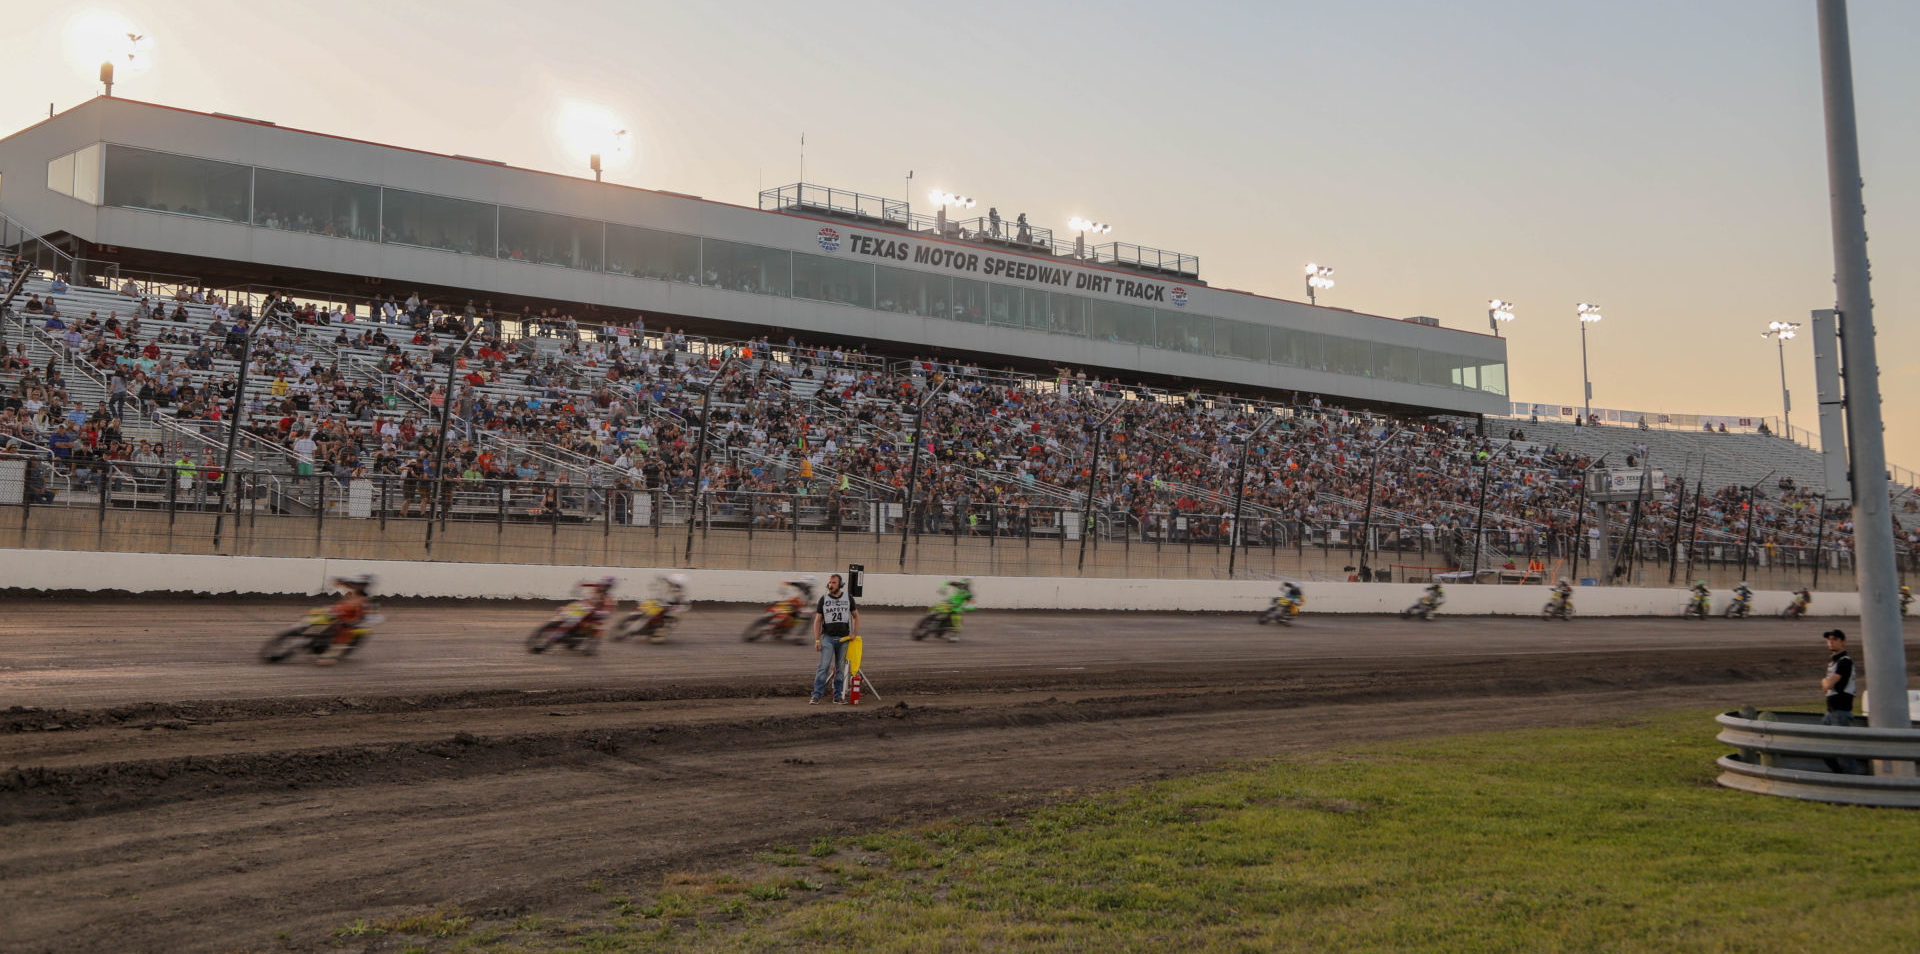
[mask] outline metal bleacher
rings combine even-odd
[[[1624,468],[1627,454],[1638,454],[1638,447],[1645,445],[1646,457],[1653,467],[1664,470],[1670,478],[1684,475],[1689,485],[1696,485],[1704,463],[1706,487],[1747,486],[1765,481],[1770,489],[1781,476],[1791,479],[1800,488],[1818,488],[1826,482],[1820,455],[1800,445],[1778,437],[1750,433],[1713,433],[1658,429],[1642,430],[1629,426],[1578,427],[1558,422],[1515,422],[1530,443],[1554,446],[1595,458],[1605,454],[1610,465]]]

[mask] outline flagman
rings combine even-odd
[[[845,591],[842,575],[836,573],[829,576],[825,593],[819,598],[814,616],[814,645],[820,654],[810,704],[817,705],[831,689],[834,704],[850,702],[848,680],[857,685],[860,661],[859,614],[853,597]],[[858,696],[853,694],[850,700],[856,705]]]

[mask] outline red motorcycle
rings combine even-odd
[[[812,618],[812,607],[797,597],[789,597],[768,606],[766,614],[756,619],[745,628],[741,637],[747,642],[756,642],[764,638],[779,641],[786,641],[790,633]]]

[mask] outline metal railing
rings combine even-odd
[[[1720,785],[1736,790],[1816,801],[1885,807],[1920,808],[1920,776],[1916,776],[1916,762],[1920,762],[1920,728],[1871,728],[1859,717],[1851,717],[1847,726],[1827,725],[1820,713],[1762,712],[1749,709],[1721,714],[1715,720],[1723,727],[1717,738],[1738,751],[1718,759]]]

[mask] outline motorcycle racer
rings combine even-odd
[[[341,597],[324,611],[334,622],[333,640],[327,651],[315,660],[316,665],[330,666],[338,663],[347,652],[367,631],[364,624],[369,603],[369,592],[376,579],[370,573],[332,579],[331,585],[340,589]]]

